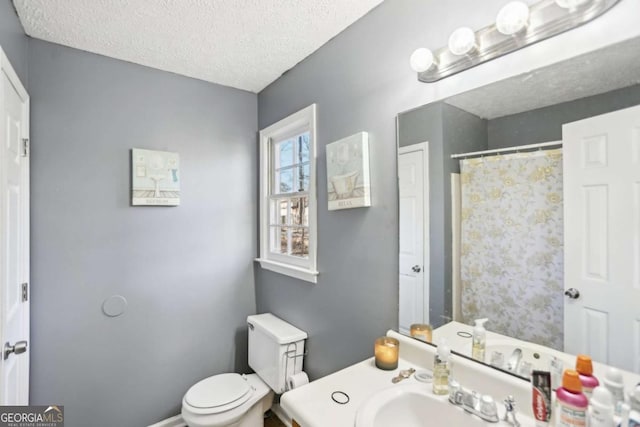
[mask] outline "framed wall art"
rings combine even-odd
[[[136,206],[178,206],[180,202],[180,186],[179,157],[178,153],[140,149],[132,149],[132,178],[131,205]]]
[[[326,145],[327,165],[328,209],[334,210],[371,206],[369,165],[368,132],[361,132],[356,134]]]

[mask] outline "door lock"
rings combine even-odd
[[[568,288],[564,293],[564,295],[568,296],[571,299],[578,299],[580,296],[580,291],[574,288]]]
[[[4,360],[6,360],[9,356],[9,355],[13,353],[17,355],[24,353],[27,351],[27,341],[19,341],[14,344],[15,345],[10,345],[10,343],[6,342],[4,346]]]
[[[421,271],[421,267],[419,265],[415,265],[412,267],[412,271],[416,273],[422,272]]]

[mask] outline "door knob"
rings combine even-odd
[[[412,267],[412,271],[416,273],[419,273],[421,271],[421,267],[419,265],[415,265]]]
[[[17,355],[21,354],[27,351],[27,341],[19,341],[14,344],[15,345],[10,345],[10,343],[6,342],[4,346],[4,360],[6,360],[9,356],[9,355],[13,353]]]
[[[580,296],[580,291],[574,288],[568,288],[564,293],[564,295],[568,296],[571,299],[578,299]]]

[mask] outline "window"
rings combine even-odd
[[[260,132],[260,217],[260,256],[258,260],[263,268],[311,282],[316,283],[318,273],[316,269],[316,216],[315,161],[315,104],[306,108],[268,127]]]

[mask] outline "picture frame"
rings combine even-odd
[[[133,148],[131,152],[131,202],[132,206],[180,206],[180,169],[179,154],[172,152],[141,149]]]
[[[327,173],[328,211],[372,206],[371,205],[370,174],[369,165],[369,138],[367,132],[361,132],[326,145]]]

